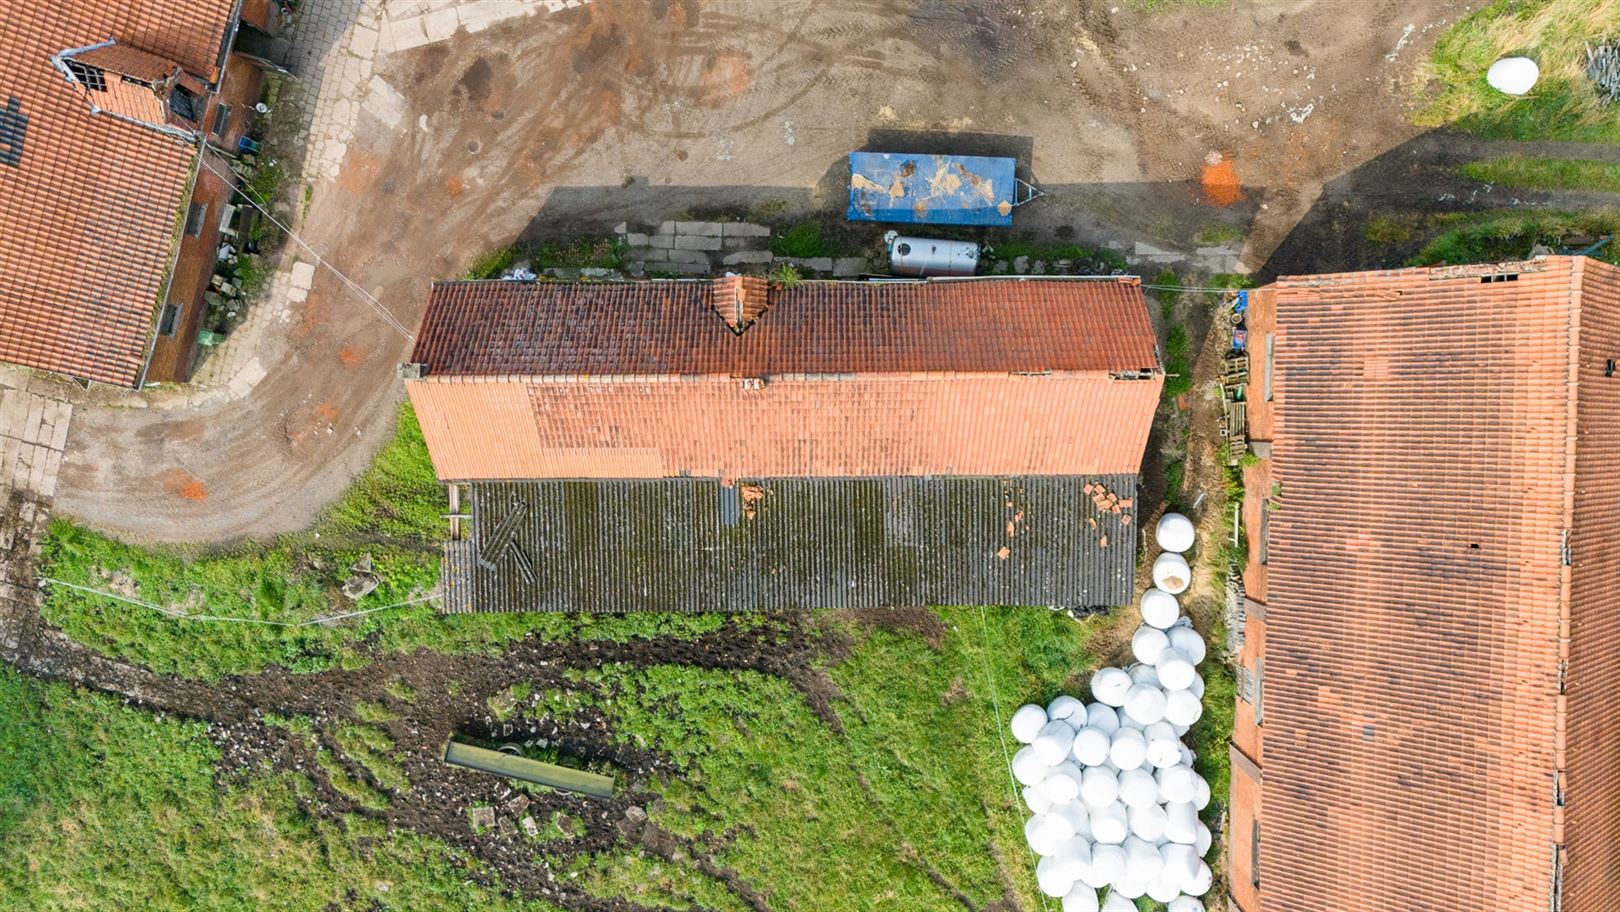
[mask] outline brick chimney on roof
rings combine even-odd
[[[711,284],[711,306],[723,318],[734,333],[741,335],[769,306],[767,281],[761,277],[728,275],[714,279]]]

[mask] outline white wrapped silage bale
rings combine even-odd
[[[1060,805],[1076,800],[1079,794],[1082,771],[1073,761],[1065,761],[1052,768],[1045,779],[1037,786],[1043,790],[1053,805]]]
[[[1176,689],[1166,692],[1165,718],[1172,725],[1189,727],[1202,716],[1201,700],[1188,689]]]
[[[1121,896],[1133,901],[1146,894],[1147,882],[1132,876],[1128,867],[1126,875],[1118,879],[1113,883],[1110,897]],[[1123,907],[1134,911],[1137,906],[1133,904]]]
[[[1192,683],[1187,689],[1201,700],[1205,693],[1205,681],[1201,675],[1195,675]]]
[[[1156,777],[1159,786],[1160,798],[1163,803],[1191,802],[1195,794],[1195,785],[1196,773],[1188,766],[1179,765],[1157,770]]]
[[[1199,870],[1192,880],[1183,884],[1182,888],[1183,892],[1193,896],[1204,896],[1209,890],[1213,881],[1213,874],[1207,862],[1200,862]]]
[[[1200,822],[1197,828],[1197,840],[1194,846],[1196,850],[1197,854],[1200,858],[1206,857],[1213,843],[1212,833],[1207,826]]]
[[[1135,684],[1128,692],[1124,709],[1126,714],[1144,726],[1163,720],[1166,704],[1165,692],[1159,687],[1145,684]]]
[[[1170,646],[1182,652],[1194,666],[1201,664],[1207,656],[1207,645],[1203,637],[1190,626],[1173,626],[1166,634]]]
[[[1196,898],[1185,895],[1169,901],[1167,905],[1167,912],[1206,912],[1204,904]]]
[[[1147,883],[1157,879],[1163,869],[1163,860],[1158,847],[1152,842],[1133,836],[1126,840],[1124,846],[1127,856],[1126,878],[1141,881],[1145,893]]]
[[[1064,896],[1061,906],[1062,912],[1101,912],[1096,888],[1082,882],[1074,885],[1069,893]]]
[[[1049,721],[1041,730],[1030,746],[1042,761],[1050,766],[1058,765],[1070,752],[1075,730],[1065,721]]]
[[[1014,776],[1020,784],[1027,786],[1035,785],[1044,779],[1052,765],[1042,760],[1032,745],[1018,749],[1012,759],[1012,771]]]
[[[1192,767],[1195,757],[1194,753],[1183,744],[1182,751],[1182,766]]]
[[[1155,538],[1160,548],[1167,552],[1182,553],[1193,547],[1196,536],[1195,527],[1189,518],[1180,513],[1168,512],[1161,517],[1156,528]]]
[[[1109,753],[1109,761],[1122,772],[1139,768],[1145,760],[1147,742],[1141,730],[1122,726],[1113,736]]]
[[[1144,624],[1138,628],[1132,636],[1131,645],[1132,653],[1138,662],[1148,665],[1154,665],[1158,660],[1159,655],[1169,646],[1170,640],[1166,633],[1158,628]]]
[[[1105,845],[1121,845],[1129,835],[1128,817],[1124,806],[1116,802],[1106,806],[1091,809],[1091,824],[1093,840],[1096,845],[1093,852]]]
[[[1111,736],[1119,726],[1118,714],[1114,707],[1100,702],[1093,702],[1087,706],[1087,726],[1098,729]]]
[[[1496,60],[1487,70],[1486,79],[1488,85],[1507,95],[1520,96],[1527,94],[1534,86],[1539,78],[1539,66],[1533,59],[1521,56],[1512,56]]]
[[[1155,769],[1159,769],[1178,764],[1181,758],[1181,743],[1173,725],[1168,722],[1161,722],[1147,727],[1144,732],[1147,740],[1145,759],[1147,764]],[[1169,706],[1167,702],[1167,716]]]
[[[1131,809],[1152,805],[1157,806],[1158,801],[1158,787],[1153,775],[1145,769],[1136,768],[1122,771],[1119,775],[1119,797],[1121,802]]]
[[[1165,903],[1181,895],[1179,884],[1162,872],[1159,877],[1155,878],[1148,886],[1146,895],[1158,903]]]
[[[1034,741],[1041,729],[1048,721],[1046,710],[1039,706],[1031,704],[1027,704],[1016,710],[1011,719],[1009,727],[1015,739],[1024,744],[1028,744]]]
[[[1118,780],[1116,774],[1107,768],[1098,766],[1085,769],[1082,775],[1080,790],[1080,798],[1091,809],[1105,808],[1118,800]]]
[[[1144,623],[1159,629],[1170,628],[1180,616],[1179,604],[1174,595],[1160,588],[1149,588],[1144,594],[1141,603],[1141,613]]]
[[[1052,803],[1041,783],[1027,786],[1022,789],[1022,795],[1025,803],[1033,814],[1038,815],[1046,813],[1051,809]]]
[[[1127,670],[1133,684],[1142,684],[1157,687],[1162,686],[1155,666],[1139,663],[1134,663]]]
[[[1143,806],[1129,808],[1128,821],[1132,834],[1147,843],[1155,845],[1165,837],[1165,828],[1167,820],[1166,810],[1157,803],[1151,803]]]
[[[1196,876],[1201,859],[1194,851],[1192,846],[1170,843],[1160,849],[1164,862],[1164,872],[1180,891],[1181,885],[1189,882]]]
[[[1101,907],[1100,912],[1137,912],[1137,907],[1133,901],[1118,893],[1111,892]]]
[[[1100,728],[1089,726],[1077,730],[1071,749],[1071,754],[1082,767],[1097,766],[1107,762],[1112,741],[1111,735]],[[1117,730],[1117,718],[1115,724]]]
[[[1026,840],[1032,851],[1039,855],[1049,855],[1055,853],[1061,844],[1055,831],[1048,828],[1046,820],[1047,814],[1036,814],[1027,820],[1024,829]]]
[[[1195,667],[1183,653],[1173,647],[1168,647],[1160,653],[1158,662],[1155,666],[1161,686],[1167,691],[1188,689],[1197,673]]]
[[[1186,735],[1190,729],[1190,725],[1180,725],[1172,723],[1172,727],[1178,739],[1186,736]],[[1167,698],[1167,712],[1168,710],[1168,696]]]
[[[1196,810],[1201,812],[1209,806],[1212,796],[1209,784],[1204,778],[1195,772],[1193,805]]]
[[[1057,869],[1060,875],[1068,877],[1073,882],[1078,882],[1082,875],[1090,868],[1091,860],[1090,844],[1086,840],[1072,839],[1054,856],[1057,860]]]
[[[1127,860],[1123,847],[1116,844],[1097,844],[1092,847],[1092,860],[1091,869],[1081,878],[1082,882],[1094,889],[1106,887],[1123,874]]]
[[[1132,682],[1130,676],[1121,669],[1106,667],[1097,670],[1090,679],[1090,690],[1095,700],[1111,707],[1121,707]]]
[[[1071,718],[1075,713],[1084,711],[1084,703],[1073,696],[1067,695],[1059,695],[1051,701],[1046,710],[1048,720],[1066,720]]]
[[[1053,897],[1062,897],[1072,889],[1073,879],[1065,875],[1058,857],[1048,856],[1041,859],[1036,868],[1038,886],[1043,894]]]
[[[1187,589],[1191,581],[1191,570],[1186,560],[1179,554],[1166,552],[1160,555],[1155,561],[1152,571],[1152,577],[1156,587],[1172,595],[1180,594]]]
[[[1192,804],[1187,802],[1175,802],[1164,805],[1165,821],[1163,832],[1164,838],[1172,843],[1182,844],[1191,847],[1196,843],[1198,823],[1197,812]]]
[[[1064,818],[1069,824],[1074,834],[1073,839],[1090,842],[1092,838],[1089,819],[1090,815],[1082,801],[1072,801],[1065,804],[1053,806],[1050,810],[1050,814]]]

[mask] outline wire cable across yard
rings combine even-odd
[[[335,266],[326,260],[288,226],[276,219],[262,201],[254,199],[252,194],[243,186],[240,195],[261,214],[283,231],[314,258],[318,264],[330,270],[349,288],[359,296],[381,316],[385,323],[409,341],[414,342],[414,333],[397,319],[384,305]],[[221,171],[208,163],[205,155],[199,159],[208,170],[229,182],[234,182],[234,176]]]
[[[354,611],[317,617],[295,622],[265,619],[210,615],[194,615],[175,609],[149,603],[115,593],[47,577],[40,580],[41,586],[55,585],[85,593],[102,596],[118,601],[149,609],[178,620],[236,622],[288,628],[298,628],[328,623],[375,613],[385,610],[423,603],[440,597],[441,592],[435,591],[423,596],[391,604]]]

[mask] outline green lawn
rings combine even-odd
[[[1558,140],[1603,143],[1620,142],[1620,106],[1602,104],[1585,73],[1584,43],[1620,34],[1620,19],[1611,0],[1497,0],[1455,24],[1440,40],[1421,74],[1422,104],[1414,120],[1422,126],[1453,126],[1489,138],[1525,140]],[[1541,79],[1528,95],[1514,99],[1487,86],[1484,73],[1497,58],[1509,55],[1530,56],[1541,69]]]
[[[1464,176],[1477,181],[1513,188],[1620,193],[1620,163],[1582,159],[1557,159],[1515,155],[1470,162],[1459,169]]]
[[[287,773],[223,787],[216,785],[212,768],[218,754],[199,724],[157,718],[108,697],[32,680],[0,667],[0,845],[0,908],[23,910],[316,910],[361,908],[375,910],[552,910],[546,904],[511,901],[469,881],[470,862],[437,842],[404,832],[387,833],[363,821],[331,823],[312,820],[297,810],[294,795],[307,782]]]

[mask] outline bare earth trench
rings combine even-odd
[[[1191,250],[1191,236],[1208,223],[1254,220],[1243,263],[1257,268],[1318,197],[1323,184],[1418,135],[1405,121],[1411,68],[1468,5],[1450,0],[1242,4],[1143,14],[1126,3],[1001,2],[607,2],[525,19],[380,58],[376,73],[405,98],[395,127],[363,109],[339,177],[317,182],[299,233],[408,327],[415,328],[431,280],[458,275],[478,255],[524,233],[569,236],[605,232],[625,217],[651,221],[702,208],[771,209],[783,215],[842,205],[838,167],[847,151],[904,130],[949,137],[978,132],[1027,151],[1034,175],[1050,194],[1018,214],[1020,230],[1048,235],[1067,225],[1081,243],[1144,242]],[[184,396],[156,394],[139,410],[64,383],[52,393],[77,404],[56,506],[82,523],[131,540],[205,543],[271,535],[304,527],[343,490],[388,433],[401,389],[394,372],[410,345],[329,270],[319,271],[310,297],[266,333],[257,354],[269,373],[246,397],[227,403],[185,405]],[[1225,209],[1206,202],[1198,180],[1211,151],[1233,160],[1245,199]]]

